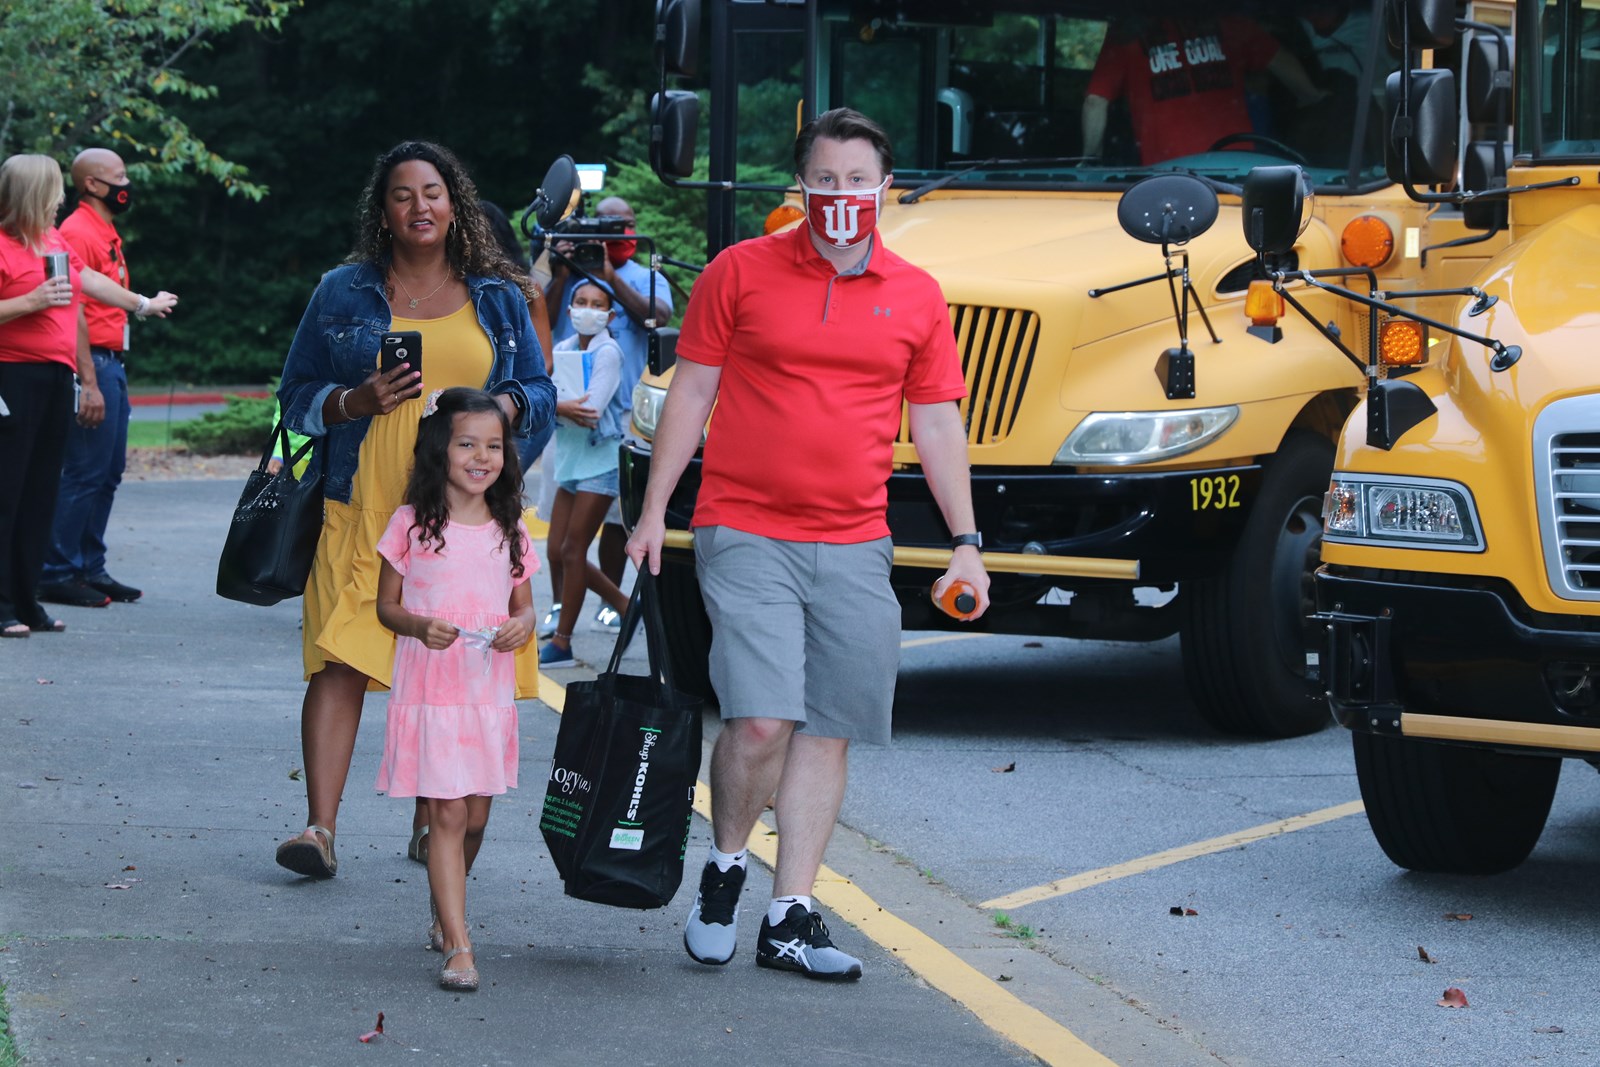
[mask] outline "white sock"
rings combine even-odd
[[[775,926],[784,921],[790,908],[797,903],[802,904],[808,914],[813,910],[812,898],[808,896],[786,896],[773,899],[769,905],[768,920],[769,925]]]
[[[747,866],[748,849],[743,849],[735,853],[726,853],[719,851],[713,842],[710,851],[709,860],[716,864],[720,872],[725,873],[733,867],[737,866],[742,868]]]

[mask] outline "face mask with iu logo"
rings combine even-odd
[[[869,237],[875,228],[883,191],[889,182],[887,177],[880,185],[871,189],[845,191],[815,188],[801,184],[805,199],[808,224],[813,232],[835,247],[843,249],[854,247]]]

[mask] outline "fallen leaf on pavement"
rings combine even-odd
[[[1457,987],[1450,987],[1445,990],[1442,998],[1437,1002],[1438,1006],[1453,1008],[1464,1008],[1469,1006],[1467,999],[1463,991]]]
[[[1423,962],[1431,964],[1436,962],[1423,946],[1417,946],[1418,958]]]
[[[1000,974],[996,977],[998,982],[1008,982],[1012,980],[1011,976],[1004,974]]]
[[[383,1034],[384,1013],[380,1011],[378,1014],[375,1029],[359,1036],[359,1040],[364,1043],[369,1043],[375,1038]]]
[[[292,780],[299,781],[302,777],[302,770],[299,768],[293,768],[288,773],[288,777]]]
[[[995,773],[1009,773],[1015,771],[1016,763],[1014,761],[1006,765],[993,767],[990,769]]]
[[[133,871],[137,869],[135,865],[128,865],[123,868],[125,872],[129,871]]]
[[[1190,908],[1184,908],[1184,916],[1197,916],[1198,914],[1197,910]]]
[[[1551,1025],[1549,1026],[1538,1027],[1534,1028],[1534,1033],[1545,1034],[1559,1034],[1564,1033],[1563,1027]]]
[[[1448,920],[1463,921],[1470,921],[1473,917],[1472,913],[1445,913],[1444,918]]]

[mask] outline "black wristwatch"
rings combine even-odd
[[[519,425],[526,419],[527,413],[527,407],[525,399],[518,390],[507,390],[507,394],[513,402],[513,405],[517,413],[517,425]]]
[[[951,538],[951,550],[964,546],[972,546],[981,549],[983,544],[982,533],[973,532],[956,535]]]

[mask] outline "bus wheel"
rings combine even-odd
[[[1321,651],[1321,634],[1308,618],[1314,611],[1314,573],[1320,559],[1322,499],[1327,490],[1333,459],[1333,444],[1311,432],[1291,431],[1265,470],[1260,492],[1226,571],[1217,577],[1182,584],[1182,651],[1190,691],[1204,717],[1221,731],[1272,738],[1300,736],[1323,728],[1332,720],[1320,684],[1307,679],[1307,652]]]
[[[1371,829],[1384,852],[1394,864],[1413,871],[1479,875],[1499,873],[1520,865],[1537,843],[1550,810],[1561,767],[1560,757],[1517,755],[1403,737],[1354,732],[1352,738],[1356,770]]]
[[[716,703],[709,676],[709,657],[712,629],[704,607],[693,564],[676,564],[663,559],[657,585],[666,635],[667,652],[676,688],[687,694]]]

